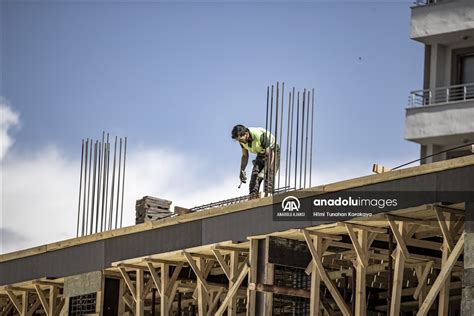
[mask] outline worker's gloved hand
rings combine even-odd
[[[241,170],[239,176],[240,180],[242,183],[246,183],[247,178],[246,175],[245,171],[243,170]]]

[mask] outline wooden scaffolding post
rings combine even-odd
[[[248,284],[257,282],[257,272],[258,250],[258,239],[251,239],[250,242],[249,263],[250,267]],[[255,316],[256,302],[256,291],[251,290],[247,289],[247,308],[246,316]]]
[[[54,316],[59,315],[64,305],[65,301],[64,297],[58,299],[59,288],[59,284],[53,284],[52,282],[44,281],[34,281],[33,283],[34,287],[44,311],[47,316]],[[41,285],[46,285],[49,291],[48,299],[47,299],[43,289],[42,290]]]
[[[332,281],[327,273],[324,268],[321,257],[318,253],[314,246],[311,235],[307,230],[303,230],[304,237],[306,241],[308,247],[312,256],[313,261],[316,266],[317,270],[321,277],[324,283],[332,295],[337,305],[341,311],[344,316],[350,316],[351,314],[350,308],[347,305],[338,290],[336,286]]]
[[[352,225],[346,223],[345,226],[348,233],[350,237],[355,250],[356,251],[357,259],[355,262],[356,278],[355,301],[355,311],[353,311],[355,316],[366,316],[366,270],[368,266],[369,259],[368,250],[368,231],[364,229],[358,229],[358,232],[356,233]]]
[[[207,310],[210,303],[210,290],[209,286],[206,281],[206,270],[207,270],[204,258],[199,257],[195,260],[191,255],[185,251],[181,252],[186,259],[197,278],[197,295],[198,311],[199,315],[207,315]]]
[[[132,296],[131,299],[128,294],[124,292],[122,298],[129,307],[130,309],[135,311],[135,315],[140,316],[144,316],[144,308],[145,300],[147,293],[151,290],[153,283],[152,279],[149,280],[145,286],[144,281],[144,268],[130,265],[129,267],[136,271],[136,280],[134,285],[127,272],[126,267],[128,265],[120,264],[118,267],[121,274],[126,285]]]
[[[320,316],[320,291],[321,277],[317,270],[317,266],[313,263],[311,266],[311,273],[310,308],[310,316]],[[314,247],[319,256],[323,256],[322,249],[322,238],[318,236],[314,236],[313,241]]]
[[[433,285],[427,295],[422,305],[417,314],[417,316],[425,316],[428,314],[429,310],[441,288],[450,274],[456,262],[462,252],[463,252],[464,240],[465,237],[463,233],[446,261]]]
[[[442,209],[435,209],[436,215],[443,235],[442,258],[442,267],[445,265],[454,247],[453,238],[453,234],[451,228],[453,223],[451,222],[452,218],[450,213],[443,214]],[[448,316],[449,301],[450,289],[451,278],[449,274],[440,290],[438,305],[438,316]]]
[[[229,290],[233,286],[238,276],[239,257],[237,251],[232,251],[230,255],[230,260],[229,265],[230,269]],[[236,316],[237,303],[237,299],[234,295],[234,297],[232,297],[229,303],[227,314],[229,316]]]
[[[392,295],[390,303],[390,315],[399,315],[402,292],[402,286],[404,274],[405,263],[408,257],[409,257],[409,253],[406,246],[405,239],[408,230],[407,227],[407,223],[403,221],[398,221],[398,226],[394,219],[387,215],[386,217],[397,243],[397,247],[395,251],[395,267],[394,271],[393,280]]]
[[[228,306],[230,302],[235,296],[241,284],[247,275],[249,271],[249,267],[248,262],[247,260],[242,267],[240,272],[232,286],[228,291],[221,305],[214,315],[218,316],[222,316],[224,312]]]
[[[418,283],[418,284],[413,295],[414,299],[419,301],[419,308],[421,308],[421,306],[426,296],[426,282],[429,274],[434,264],[434,261],[428,261],[425,266],[419,266],[415,267],[415,272],[417,277]]]

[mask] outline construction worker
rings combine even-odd
[[[246,178],[245,170],[248,163],[249,153],[250,152],[257,155],[255,160],[253,160],[253,167],[249,187],[249,195],[258,195],[261,182],[265,177],[264,192],[267,193],[273,193],[273,178],[276,171],[278,171],[279,165],[279,147],[275,142],[275,137],[263,128],[257,127],[246,127],[240,124],[233,127],[231,134],[233,139],[239,142],[242,149],[242,153],[239,177],[241,183],[245,183],[247,179]]]

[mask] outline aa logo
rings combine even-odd
[[[298,212],[300,207],[300,202],[297,197],[291,196],[287,196],[282,202],[282,207],[283,211],[294,212]]]

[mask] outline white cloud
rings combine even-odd
[[[15,112],[8,106],[7,102],[4,98],[0,97],[0,161],[2,161],[5,155],[9,149],[13,144],[14,141],[8,131],[19,124],[19,114]]]

